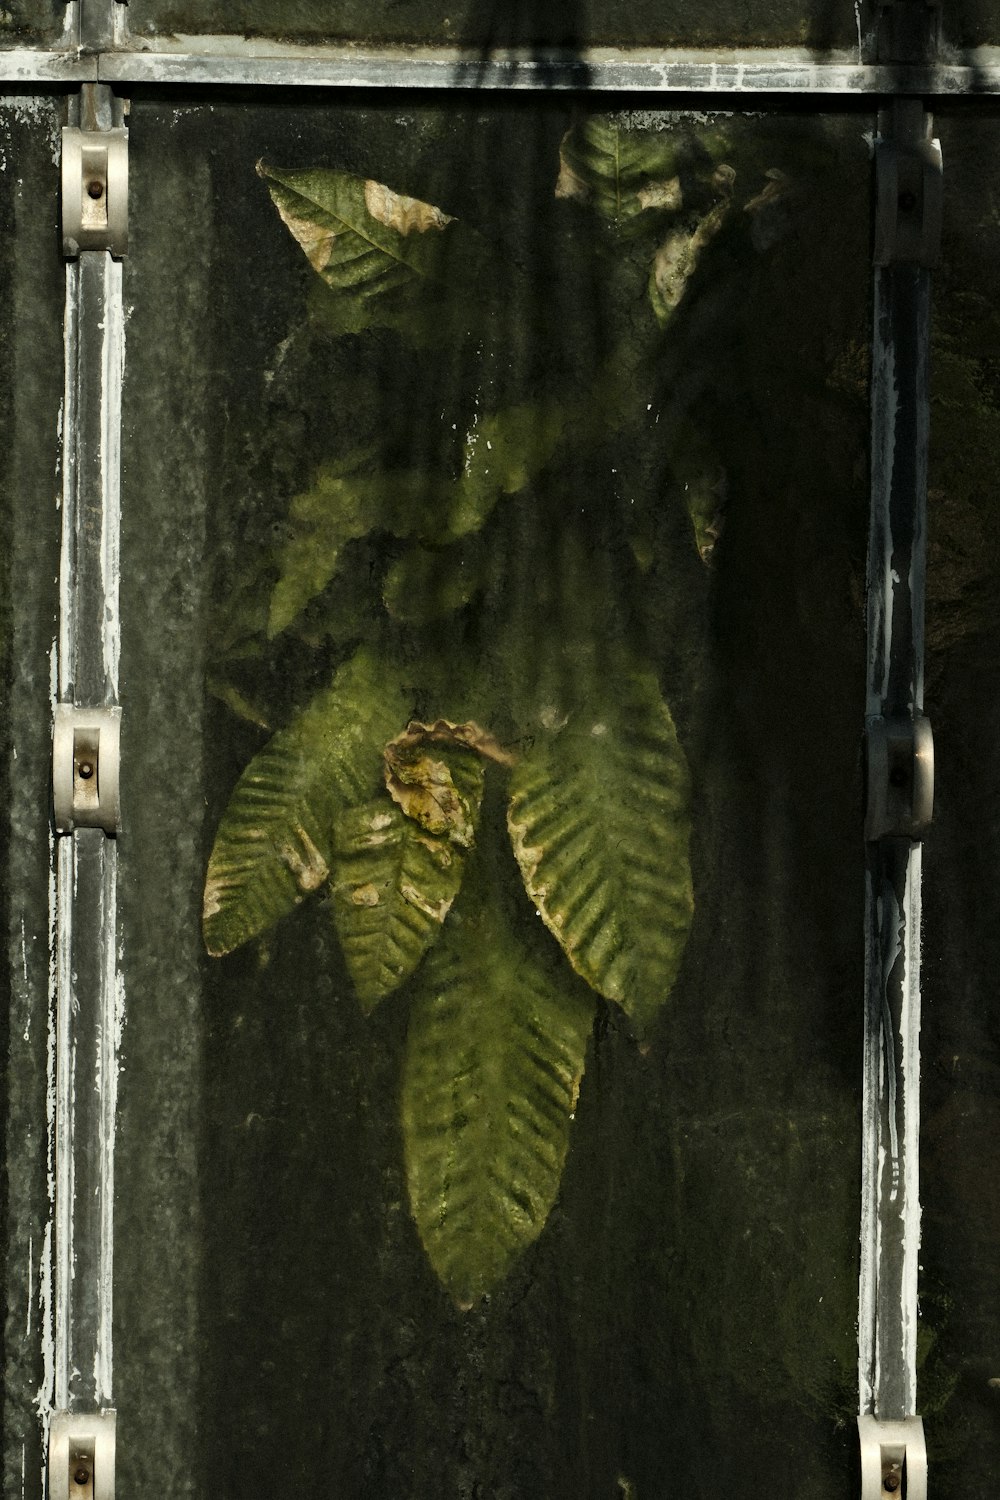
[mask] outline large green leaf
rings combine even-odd
[[[332,876],[333,916],[345,959],[359,999],[366,1013],[410,976],[436,938],[461,884],[464,861],[463,851],[446,838],[429,834],[384,795],[360,806],[346,810],[336,819]],[[483,769],[476,763],[481,784]]]
[[[542,402],[534,406],[515,406],[476,417],[466,437],[456,475],[400,470],[371,470],[372,455],[363,449],[321,467],[310,489],[292,499],[290,510],[291,532],[277,559],[279,576],[272,593],[267,630],[272,638],[287,628],[336,575],[343,550],[349,542],[381,530],[400,539],[416,535],[437,546],[471,536],[482,528],[501,496],[520,492],[553,455],[567,420],[560,405]],[[396,597],[396,584],[391,583],[386,597]]]
[[[412,547],[389,568],[383,587],[383,600],[390,614],[399,621],[421,625],[442,617],[463,607],[478,592],[488,574],[492,559],[483,547],[480,535],[474,535],[445,548],[428,548],[418,544]]]
[[[696,135],[687,129],[637,128],[617,116],[595,114],[580,121],[564,136],[560,149],[560,166],[555,196],[584,202],[621,231],[637,230],[663,213],[674,215],[699,203],[718,165],[731,153],[732,143],[728,131],[717,128],[699,131]]]
[[[290,508],[291,533],[279,552],[278,563],[279,576],[272,592],[267,631],[272,638],[287,628],[313,598],[322,592],[335,575],[345,545],[378,530],[404,537],[423,525],[432,495],[432,481],[419,473],[407,471],[366,471],[372,455],[359,451],[322,467],[315,476],[311,489],[293,498]]]
[[[466,437],[462,468],[450,500],[443,534],[426,536],[429,541],[446,541],[460,538],[481,529],[500,495],[513,495],[522,491],[551,460],[565,429],[568,416],[559,402],[542,400],[532,404],[512,406],[476,417]]]
[[[429,282],[444,277],[447,252],[455,232],[455,221],[436,207],[394,192],[383,184],[331,169],[282,170],[260,163],[258,169],[283,220],[325,285],[338,295],[339,306],[325,321],[335,332],[359,332],[371,326],[406,326],[415,295]]]
[[[689,853],[688,771],[673,723],[652,673],[634,673],[616,682],[617,698],[575,713],[561,729],[541,733],[511,777],[508,821],[512,842],[528,893],[574,967],[598,992],[624,1007],[640,1032],[646,1029],[673,985],[685,944],[693,909]]]
[[[562,140],[556,196],[582,200],[621,229],[648,208],[679,209],[682,205],[682,191],[678,173],[681,161],[678,139],[671,133],[630,130],[613,116],[591,115],[572,128]]]
[[[408,714],[397,677],[373,654],[363,648],[338,672],[330,688],[321,691],[287,728],[274,735],[241,775],[218,828],[209,863],[204,894],[203,934],[208,952],[215,957],[231,951],[267,929],[324,883],[329,873],[334,816],[342,808],[374,796],[383,774],[382,747]]]
[[[649,294],[654,313],[661,327],[667,327],[685,295],[690,281],[696,272],[703,253],[725,224],[730,208],[728,193],[732,179],[720,175],[719,182],[720,201],[699,217],[671,229],[656,251],[649,277]]]
[[[417,975],[410,1013],[402,1093],[402,1119],[410,1204],[423,1244],[438,1277],[459,1306],[466,1309],[498,1285],[518,1255],[539,1236],[557,1195],[594,1015],[594,1003],[526,912],[517,920],[498,891],[489,896],[472,872],[438,943]]]

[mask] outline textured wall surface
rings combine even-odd
[[[3,914],[6,949],[3,985],[3,1107],[5,1163],[3,1179],[5,1328],[4,1393],[4,1494],[41,1494],[38,1404],[47,1405],[51,1347],[46,1325],[48,1248],[47,1141],[47,1079],[49,955],[48,905],[50,770],[50,663],[56,624],[60,486],[58,447],[63,387],[63,275],[56,242],[59,108],[54,100],[25,97],[0,101],[0,376],[0,525],[2,693],[3,833]]]

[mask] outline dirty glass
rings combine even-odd
[[[126,1020],[116,1185],[116,1365],[123,1492],[233,1496],[275,1474],[285,1494],[626,1498],[791,1492],[842,1498],[855,1444],[863,892],[856,741],[863,711],[869,269],[867,117],[604,112],[570,101],[464,99],[430,106],[407,98],[333,106],[134,104],[123,492],[123,832],[120,843]]]
[[[947,49],[970,49],[987,46],[996,46],[1000,41],[1000,4],[995,0],[950,0],[942,9],[942,35]],[[975,63],[974,57],[965,60]]]
[[[484,53],[509,46],[619,46],[732,47],[806,46],[822,54],[832,49],[856,49],[874,24],[874,7],[866,0],[853,6],[817,0],[716,0],[710,5],[691,5],[688,0],[634,0],[627,6],[604,0],[446,0],[272,0],[210,0],[209,4],[178,0],[130,0],[129,17],[132,31],[145,36],[225,33],[303,41],[412,42],[483,49]]]
[[[66,11],[64,0],[9,0],[0,10],[0,50],[11,48],[54,44],[61,36],[64,30]]]
[[[996,522],[997,455],[1000,450],[1000,317],[991,289],[998,251],[1000,126],[985,114],[944,111],[935,118],[946,165],[946,223],[942,264],[934,288],[928,537],[927,708],[934,727],[937,767],[934,823],[926,845],[921,1166],[923,1213],[920,1301],[925,1337],[918,1400],[926,1417],[936,1493],[946,1497],[988,1492],[1000,1467],[1000,1310],[996,1295],[997,1246],[1000,1241],[1000,1197],[996,1167],[1000,1136],[1000,1021],[996,1007],[997,937],[989,906],[999,852],[1000,807],[994,750],[1000,736],[997,668],[1000,620],[1000,531]]]
[[[3,1494],[34,1494],[40,1473],[37,1408],[40,1390],[47,1401],[45,1305],[42,1298],[49,1205],[46,1193],[46,1089],[48,954],[50,659],[55,634],[59,479],[57,462],[62,391],[63,272],[56,250],[59,102],[26,96],[0,99],[0,460],[0,797],[3,809],[3,874],[0,897],[5,946],[0,1114],[6,1165],[2,1201],[5,1330]]]

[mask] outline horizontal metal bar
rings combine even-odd
[[[0,50],[0,91],[7,85],[44,82],[71,83],[97,82],[99,60],[93,56],[84,56],[75,51],[22,49],[18,50]]]
[[[460,49],[393,49],[319,48],[227,37],[157,39],[156,50],[136,48],[101,54],[99,80],[109,84],[218,85],[411,89],[574,90],[645,93],[937,96],[1000,93],[1000,48],[980,49],[967,60],[932,66],[883,66],[853,62],[849,57],[820,60],[802,49],[710,53],[599,48],[581,52],[493,52],[482,56]]]

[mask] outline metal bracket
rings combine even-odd
[[[55,706],[52,783],[55,826],[58,833],[68,833],[79,827],[99,827],[112,836],[120,830],[119,778],[121,708],[87,709],[61,704]]]
[[[861,1500],[927,1500],[927,1453],[922,1419],[918,1416],[896,1421],[881,1421],[872,1416],[860,1416],[858,1420],[861,1455]]]
[[[912,717],[873,717],[868,719],[866,729],[866,799],[865,837],[868,843],[892,836],[919,841],[932,821],[934,788],[934,760],[933,737],[929,719],[922,715]]]
[[[933,122],[918,100],[908,100],[895,102],[891,134],[876,140],[876,213],[874,263],[878,266],[904,263],[933,268],[940,258],[943,203],[943,168],[940,142],[932,137]]]
[[[72,259],[84,250],[105,250],[117,259],[125,256],[128,248],[128,130],[124,126],[101,131],[86,131],[73,127],[64,127],[62,133],[62,253]]]
[[[55,1412],[51,1418],[48,1454],[48,1500],[115,1500],[116,1413],[113,1409],[98,1413]]]

